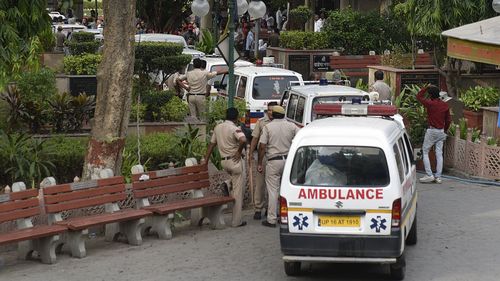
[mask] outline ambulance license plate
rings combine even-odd
[[[318,219],[318,226],[321,227],[360,227],[361,222],[359,216],[319,216]]]

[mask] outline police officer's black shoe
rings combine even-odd
[[[265,221],[262,221],[262,225],[268,227],[272,227],[272,228],[276,227],[276,224],[269,223],[267,220],[263,220]]]
[[[261,215],[261,211],[258,211],[254,213],[253,219],[256,220],[261,220],[262,216]]]
[[[222,191],[224,196],[229,196],[229,190],[228,186],[226,182],[223,182],[220,186],[220,187]]]

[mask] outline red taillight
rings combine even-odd
[[[401,198],[394,200],[392,207],[392,227],[398,227],[400,226],[401,214]]]
[[[280,196],[279,198],[280,208],[280,220],[281,224],[288,224],[288,211],[287,202],[286,198]]]

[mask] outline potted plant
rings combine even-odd
[[[477,128],[482,130],[483,112],[481,107],[493,106],[497,106],[498,102],[500,98],[500,92],[497,88],[477,86],[473,88],[470,88],[466,91],[460,96],[460,101],[464,102],[464,107],[463,114],[467,121],[469,128]]]

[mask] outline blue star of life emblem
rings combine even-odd
[[[309,224],[308,221],[307,223],[308,218],[307,216],[303,216],[303,214],[301,213],[299,213],[298,216],[294,216],[293,218],[294,220],[293,225],[294,227],[298,227],[299,230],[303,230],[304,227],[307,228]]]
[[[388,221],[386,219],[382,219],[381,216],[377,216],[377,218],[372,218],[371,220],[372,224],[370,226],[371,229],[374,229],[375,227],[375,231],[378,233],[380,233],[381,229],[385,230],[386,229],[386,225],[384,224]]]

